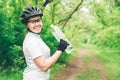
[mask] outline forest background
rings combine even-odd
[[[18,79],[22,80],[22,73],[24,69],[26,66],[25,61],[22,55],[22,43],[24,39],[26,33],[26,29],[25,25],[22,24],[20,20],[20,16],[22,9],[28,6],[37,6],[42,9],[44,15],[43,17],[44,29],[42,33],[42,37],[46,42],[46,43],[51,49],[51,56],[57,48],[56,47],[58,43],[51,33],[52,31],[50,27],[51,23],[52,24],[59,26],[60,28],[65,34],[74,47],[75,50],[70,54],[69,55],[65,53],[66,54],[62,55],[55,65],[53,66],[52,71],[53,72],[57,69],[65,65],[71,59],[75,56],[79,49],[87,45],[93,45],[97,47],[99,49],[104,49],[108,50],[113,51],[111,57],[114,56],[114,51],[119,57],[120,53],[120,4],[120,0],[0,0],[0,52],[0,80],[9,80],[8,77],[15,76],[14,79],[9,79],[11,80]],[[120,75],[120,69],[118,69],[117,75]],[[54,78],[53,74],[51,74],[51,80]],[[120,61],[116,60],[117,62],[115,63],[119,63]],[[116,64],[119,68],[120,64]]]

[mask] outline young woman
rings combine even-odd
[[[50,50],[49,48],[44,42],[41,38],[39,34],[41,33],[43,27],[42,18],[43,14],[42,11],[35,6],[32,6],[28,7],[24,9],[23,10],[21,15],[21,19],[22,23],[26,25],[28,31],[24,40],[23,45],[23,50],[27,65],[27,66],[24,71],[23,74],[23,80],[49,80],[50,73],[50,69],[55,63],[58,59],[62,53],[66,48],[69,45],[65,40],[61,39],[59,44],[58,48],[52,56],[50,56]]]

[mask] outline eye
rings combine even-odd
[[[40,22],[41,20],[42,19],[38,19],[37,21],[36,19],[36,22]]]
[[[43,20],[39,19],[36,19],[38,20],[29,20],[28,23],[36,24],[34,23],[38,22],[41,22]]]

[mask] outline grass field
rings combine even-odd
[[[103,51],[101,49],[101,54],[100,54],[96,57],[100,58],[98,59],[102,61],[105,66],[105,68],[107,72],[108,76],[108,80],[120,80],[120,51],[113,51],[109,50]]]
[[[98,60],[102,62],[103,66],[104,65],[108,80],[120,80],[120,59],[119,61],[120,57],[120,51],[108,50],[99,50],[99,53],[95,54],[95,56]],[[97,69],[92,68],[88,70],[91,70],[87,72],[80,74],[82,73],[78,74],[78,75],[76,80],[100,80],[98,79],[99,73],[95,70]],[[91,59],[90,61],[89,57],[85,57],[82,59],[86,62],[91,63]]]

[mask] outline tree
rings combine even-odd
[[[63,27],[62,25],[63,28],[69,20],[75,12],[79,9],[80,5],[82,5],[83,1],[84,0],[81,0],[81,1],[76,7],[66,18],[66,19],[61,20],[60,19],[59,24],[62,23]]]

